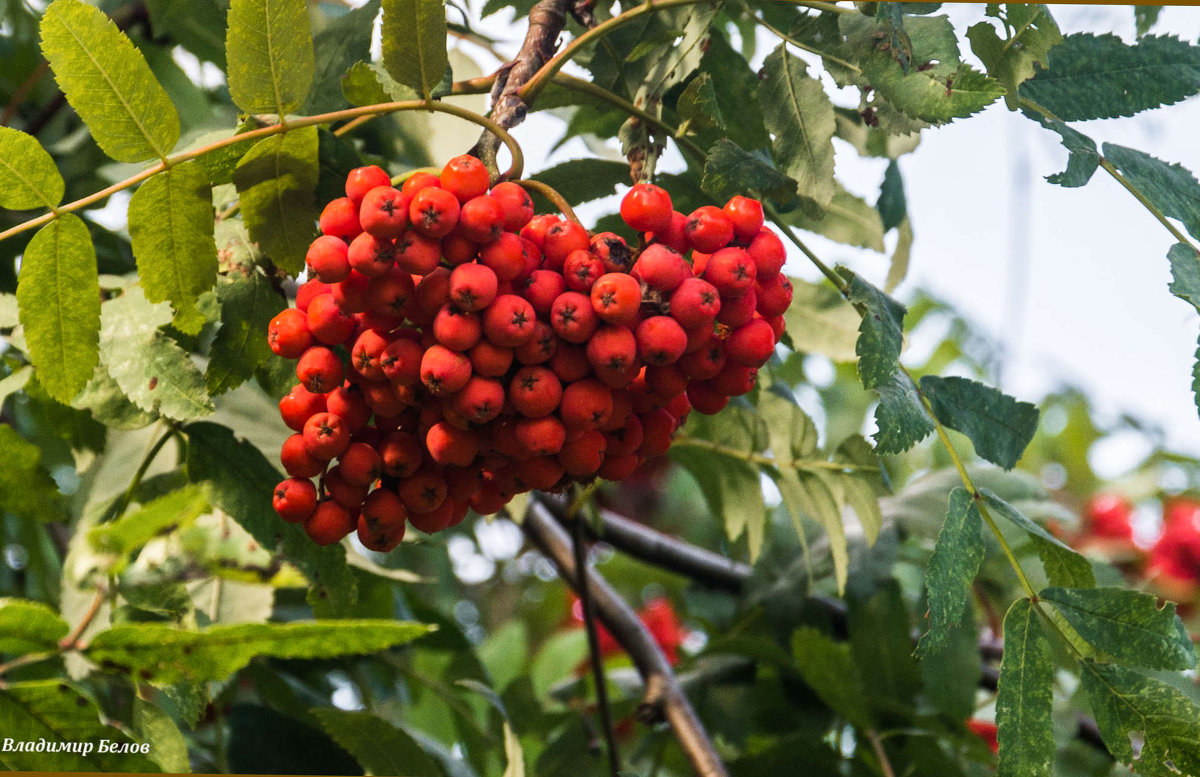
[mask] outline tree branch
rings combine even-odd
[[[524,121],[528,107],[526,102],[519,94],[521,89],[554,55],[558,46],[558,38],[565,24],[568,0],[539,0],[530,12],[528,30],[523,43],[515,58],[499,70],[492,92],[492,118],[502,127],[510,129]],[[492,133],[484,132],[472,152],[495,174],[498,169],[496,158],[500,143]]]
[[[664,654],[630,606],[622,599],[605,579],[593,570],[589,574],[589,592],[600,620],[629,655],[646,683],[647,692],[638,716],[652,721],[665,719],[700,777],[727,777],[727,772],[707,733],[683,691]],[[579,580],[569,538],[542,497],[534,493],[521,526],[529,540],[554,563],[561,577],[577,591]]]

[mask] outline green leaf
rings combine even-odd
[[[1063,40],[1060,30],[1044,4],[1006,3],[1003,18],[989,6],[988,15],[1003,19],[1004,27],[1009,33],[1007,39],[1001,39],[989,22],[980,22],[970,27],[967,33],[972,49],[984,64],[989,75],[997,80],[1006,90],[1005,99],[1010,110],[1016,110],[1019,102],[1018,86],[1034,76],[1038,69],[1047,69],[1047,53]]]
[[[509,721],[505,720],[503,724],[504,747],[507,764],[502,777],[525,777],[525,761],[520,741],[512,727]]]
[[[805,681],[825,704],[853,725],[864,730],[872,728],[870,708],[867,703],[871,696],[858,666],[854,663],[849,644],[836,642],[818,630],[805,625],[797,630],[792,638],[792,650],[796,660],[796,668]]]
[[[395,81],[380,65],[363,62],[356,62],[341,79],[341,87],[343,94],[352,105],[361,106],[395,101],[416,100],[421,98],[414,90]]]
[[[1070,152],[1066,168],[1063,172],[1047,176],[1046,181],[1066,187],[1079,187],[1088,183],[1099,165],[1100,157],[1094,141],[1061,121],[1049,119],[1033,111],[1022,110],[1026,116],[1040,123],[1046,128],[1060,135],[1063,145]]]
[[[187,334],[198,333],[206,319],[196,308],[197,297],[214,285],[218,269],[216,245],[213,236],[214,220],[211,187],[204,169],[197,162],[186,162],[147,180],[131,197],[128,210],[128,229],[143,291],[150,302],[170,301],[176,312],[174,325]]]
[[[835,106],[836,136],[852,146],[860,156],[894,159],[916,150],[920,142],[920,131],[915,129],[908,133],[894,134],[883,121],[873,121],[869,126],[857,110]],[[880,118],[876,112],[875,120]]]
[[[847,305],[843,297],[827,285],[811,283],[799,278],[788,276],[793,289],[793,301],[784,315],[794,350],[806,353],[820,353],[837,362],[851,362],[857,358],[855,350],[861,320],[852,307]]]
[[[1133,8],[1134,12],[1136,29],[1136,34],[1139,38],[1145,36],[1153,27],[1157,22],[1164,6],[1158,5],[1135,5]]]
[[[120,666],[158,683],[201,682],[228,678],[258,656],[292,659],[323,659],[375,653],[405,644],[431,631],[433,627],[419,623],[384,620],[333,620],[329,621],[228,625],[194,631],[158,624],[132,624],[115,626],[96,635],[84,652],[91,661]]]
[[[911,222],[906,216],[898,225],[897,242],[890,261],[888,274],[885,280],[884,289],[886,293],[891,294],[907,276],[911,255],[911,251],[914,238]]]
[[[140,509],[117,520],[97,526],[88,533],[89,542],[96,550],[116,556],[113,572],[120,572],[127,556],[139,549],[156,536],[184,525],[208,510],[209,500],[204,488],[194,485],[190,485],[153,500]]]
[[[744,461],[729,457],[716,457],[701,451],[685,448],[672,452],[673,457],[694,474],[713,515],[724,521],[726,534],[730,540],[736,540],[746,532],[751,549],[751,557],[756,558],[761,547],[766,510],[762,495],[761,476],[757,468]]]
[[[227,10],[229,4],[227,0],[148,0],[146,4],[150,15],[151,24],[156,35],[166,35],[201,59],[215,63],[222,71],[226,69],[224,32],[227,24]]]
[[[976,502],[965,488],[956,488],[951,492],[949,512],[935,544],[935,548],[929,562],[926,577],[929,605],[929,631],[922,635],[917,650],[918,657],[926,658],[939,651],[951,629],[959,626],[965,608],[969,600],[969,589],[980,568],[985,552],[982,531],[982,519]]]
[[[249,278],[233,277],[219,284],[217,292],[221,307],[221,326],[213,342],[205,378],[209,392],[214,395],[223,393],[239,385],[252,376],[257,368],[272,356],[266,334],[268,324],[287,304],[264,275],[255,271]]]
[[[276,114],[280,116],[295,112],[304,102],[311,88],[315,69],[312,33],[306,2],[302,0],[232,0],[229,7],[226,46],[227,67],[229,91],[234,103],[246,114]]]
[[[882,227],[885,232],[899,226],[907,217],[906,199],[902,179],[897,162],[893,160],[888,165],[880,189],[880,195],[875,206],[880,216],[882,223]]]
[[[1200,255],[1190,246],[1184,243],[1177,243],[1169,249],[1168,254],[1172,275],[1172,281],[1168,288],[1172,294],[1192,305],[1200,312]]]
[[[64,505],[56,484],[41,463],[42,451],[38,446],[22,438],[13,426],[0,423],[0,450],[4,451],[4,466],[0,467],[0,512],[8,512],[31,521],[46,521],[57,520],[63,517]]]
[[[0,598],[0,653],[23,654],[53,652],[58,649],[58,642],[69,632],[69,626],[57,613],[48,606],[39,602],[9,598]]]
[[[107,155],[120,162],[140,162],[154,157],[165,158],[179,138],[180,128],[178,113],[141,54],[132,43],[101,10],[80,0],[56,0],[46,9],[40,24],[42,49],[69,104],[88,126],[95,141]]]
[[[15,749],[0,748],[0,765],[11,771],[39,771],[52,765],[55,769],[96,772],[157,772],[156,765],[143,755],[101,753],[97,746],[105,739],[118,745],[135,744],[122,730],[101,723],[101,710],[95,702],[76,687],[60,680],[40,680],[7,685],[0,689],[0,731],[5,739],[34,744],[44,740],[46,747],[42,752],[21,752]]]
[[[54,208],[61,201],[66,186],[51,156],[33,136],[8,127],[0,126],[0,207],[12,210],[23,210],[41,207]]]
[[[723,138],[710,148],[705,162],[702,183],[703,189],[718,200],[725,200],[737,193],[758,196],[787,197],[795,193],[796,183],[775,168],[771,161],[756,153],[746,151],[729,139]]]
[[[127,398],[102,364],[97,366],[93,377],[84,388],[72,401],[72,407],[89,411],[96,421],[110,428],[122,430],[131,430],[143,428],[156,420],[157,416],[140,409]]]
[[[771,144],[771,138],[764,128],[762,118],[758,111],[747,111],[745,97],[754,93],[758,86],[757,73],[743,56],[731,46],[726,36],[721,33],[717,25],[709,31],[709,42],[700,63],[700,69],[712,79],[716,100],[723,117],[737,117],[736,121],[726,121],[726,131],[729,138],[743,148],[762,148]]]
[[[446,45],[447,28],[445,10],[442,0],[384,0],[382,31],[384,68],[398,82],[413,89],[424,99],[430,99],[434,89],[442,79],[448,65]]]
[[[443,773],[436,763],[408,733],[367,712],[354,712],[325,708],[315,708],[310,711],[328,735],[366,770],[374,775],[404,775],[412,777],[443,777]]]
[[[772,148],[780,169],[798,183],[798,193],[824,207],[829,206],[837,190],[834,179],[834,150],[832,142],[835,126],[833,106],[819,80],[810,76],[803,60],[789,53],[786,43],[779,45],[764,61],[756,96],[761,109],[766,128],[774,137]]]
[[[884,228],[879,212],[864,200],[848,192],[837,182],[835,195],[820,216],[812,216],[798,208],[787,215],[789,223],[802,229],[820,234],[836,242],[881,252],[885,249],[883,240]]]
[[[1095,586],[1095,578],[1091,563],[1088,559],[1073,549],[990,490],[980,489],[986,504],[997,515],[1007,520],[1028,534],[1042,562],[1048,578],[1052,585],[1085,588]]]
[[[1129,46],[1112,34],[1075,33],[1065,36],[1062,43],[1049,55],[1050,66],[1021,87],[1021,94],[1064,121],[1074,121],[1131,116],[1141,111],[1178,102],[1200,91],[1200,48],[1170,36],[1146,36]]]
[[[1121,172],[1132,185],[1166,216],[1179,220],[1193,237],[1200,238],[1200,185],[1190,171],[1177,164],[1164,162],[1140,151],[1106,143],[1102,148],[1104,156]],[[1198,66],[1198,78],[1200,78],[1200,66]]]
[[[233,181],[240,195],[243,216],[252,238],[278,266],[294,276],[304,268],[307,249],[316,232],[316,221],[319,214],[315,204],[314,195],[319,175],[319,135],[316,127],[307,127],[261,140],[240,160],[234,172]]]
[[[332,20],[316,34],[314,39],[315,59],[315,74],[312,88],[302,110],[306,114],[324,113],[347,107],[341,88],[341,78],[357,61],[370,59],[370,44],[375,20],[378,16],[381,6],[380,0],[369,0],[367,3]]]
[[[151,756],[164,772],[175,773],[186,773],[191,772],[186,741],[177,725],[168,713],[151,703],[136,697],[134,704],[134,727],[138,734],[139,740],[149,743]]]
[[[1186,628],[1176,614],[1175,604],[1167,602],[1160,607],[1157,597],[1151,594],[1120,588],[1047,588],[1038,594],[1042,600],[1052,602],[1063,616],[1085,640],[1098,650],[1125,664],[1163,670],[1189,670],[1195,668],[1197,658]]]
[[[1161,681],[1118,666],[1085,660],[1083,664],[1082,684],[1106,747],[1116,759],[1148,777],[1173,777],[1177,774],[1200,774],[1200,708],[1181,691]],[[1133,740],[1141,741],[1141,750],[1135,753]]]
[[[718,100],[712,77],[709,73],[700,73],[690,81],[681,94],[676,105],[676,112],[679,118],[681,128],[685,125],[691,129],[710,127],[724,128],[726,124]]]
[[[339,544],[323,547],[312,542],[299,526],[280,521],[272,506],[272,492],[283,477],[254,446],[236,438],[228,427],[202,422],[187,425],[184,430],[188,438],[186,469],[191,482],[208,481],[212,501],[241,525],[265,548],[278,551],[301,571],[313,586],[309,594],[310,603],[319,603],[335,612],[347,609],[355,601],[354,578],[346,563],[344,548]]]
[[[836,271],[849,280],[847,295],[849,302],[864,308],[855,351],[859,358],[858,371],[864,387],[868,389],[876,389],[889,383],[898,372],[900,356],[903,344],[903,320],[906,313],[905,307],[845,267],[838,267]]]
[[[627,179],[629,169],[627,163],[594,158],[584,158],[564,162],[539,172],[531,177],[552,187],[564,195],[569,202],[576,204],[590,201],[615,194],[619,183]]]
[[[1000,761],[997,772],[998,777],[1050,777],[1055,756],[1055,746],[1052,723],[1054,666],[1050,642],[1043,628],[1036,606],[1029,599],[1021,598],[1013,604],[1004,618],[1004,652],[999,677],[996,703],[997,739],[1000,746]]]
[[[206,391],[202,375],[182,348],[158,329],[172,322],[169,307],[163,304],[151,305],[138,287],[130,287],[121,296],[105,303],[102,309],[100,347],[106,369],[127,397],[141,410],[160,414],[173,420],[188,420],[212,413],[214,406]]]
[[[17,295],[21,323],[24,328],[30,356],[41,384],[54,399],[66,403],[88,382],[98,361],[98,334],[100,326],[100,293],[95,251],[87,227],[77,215],[67,213],[38,231],[25,249],[18,280]]]
[[[923,376],[920,382],[920,388],[930,402],[934,415],[944,424],[968,436],[974,445],[978,455],[1006,469],[1014,467],[1037,429],[1039,413],[1035,405],[1019,401],[995,389],[965,378],[953,377]]]
[[[674,9],[663,9],[656,15],[667,31],[663,41],[641,56],[631,75],[634,82],[640,84],[634,98],[643,100],[637,104],[645,105],[653,111],[657,110],[660,103],[658,99],[674,86],[682,82],[700,65],[717,10],[715,4],[697,3]],[[634,51],[643,44],[652,40],[653,36],[644,36]]]

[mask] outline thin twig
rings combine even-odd
[[[700,777],[727,777],[727,772],[711,740],[683,691],[665,655],[632,609],[600,574],[593,571],[590,576],[590,589],[599,619],[628,654],[646,684],[647,692],[642,708],[651,718],[666,719],[685,753]],[[521,525],[528,539],[553,562],[563,580],[577,590],[579,583],[569,537],[540,496],[536,493],[531,496],[528,510]]]

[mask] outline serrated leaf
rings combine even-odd
[[[897,373],[903,342],[903,322],[906,312],[905,307],[845,267],[838,267],[837,271],[844,277],[850,278],[847,297],[850,302],[861,307],[863,314],[855,349],[859,359],[858,369],[861,381],[866,389],[875,389],[889,383]]]
[[[1100,155],[1093,140],[1060,121],[1047,118],[1033,111],[1022,110],[1026,116],[1040,123],[1046,128],[1059,134],[1063,145],[1069,152],[1067,167],[1063,172],[1047,176],[1046,181],[1066,187],[1079,187],[1088,183],[1099,165]]]
[[[826,705],[853,725],[863,730],[871,729],[873,724],[870,709],[867,703],[871,696],[860,670],[853,660],[849,644],[835,642],[828,636],[809,626],[803,626],[792,636],[792,651],[796,661],[796,668],[806,683]]]
[[[190,485],[155,499],[134,512],[126,515],[117,520],[97,526],[88,532],[88,540],[94,549],[114,556],[113,572],[120,572],[124,566],[126,557],[143,546],[157,535],[186,524],[206,511],[210,505],[204,489],[195,485]]]
[[[1139,38],[1147,34],[1157,22],[1164,6],[1158,5],[1135,5],[1133,8],[1135,19],[1136,34]]]
[[[1178,219],[1192,236],[1200,238],[1200,185],[1190,171],[1178,164],[1164,162],[1150,155],[1133,149],[1106,143],[1102,148],[1104,157],[1115,166],[1135,188],[1168,217]],[[1196,71],[1200,79],[1200,64]]]
[[[149,12],[152,27],[156,35],[166,35],[201,59],[213,62],[222,70],[226,69],[224,31],[226,27],[228,2],[224,0],[148,0],[146,4]]]
[[[1169,291],[1179,298],[1187,302],[1200,311],[1200,255],[1189,245],[1182,243],[1177,243],[1169,249],[1168,254],[1172,275],[1172,281],[1169,286]]]
[[[971,48],[984,64],[989,75],[997,80],[1006,90],[1005,99],[1010,110],[1016,110],[1019,102],[1018,89],[1020,84],[1033,77],[1038,69],[1047,69],[1047,53],[1064,39],[1047,6],[1040,4],[1007,3],[1004,7],[1004,27],[1009,33],[1007,39],[1001,39],[989,22],[980,22],[970,27],[966,33],[971,43]]]
[[[1118,666],[1084,660],[1082,675],[1082,687],[1088,699],[1105,745],[1116,759],[1148,777],[1174,777],[1179,774],[1200,774],[1200,708],[1181,691],[1161,681]],[[1134,739],[1142,744],[1139,751],[1134,750]]]
[[[726,117],[737,117],[737,121],[727,121],[727,136],[742,148],[759,148],[768,146],[771,140],[763,125],[759,111],[746,111],[745,96],[754,93],[758,85],[757,73],[740,53],[733,49],[725,35],[718,29],[712,29],[710,33],[708,46],[700,62],[700,69],[712,78],[716,99],[722,115]]]
[[[694,474],[713,515],[724,520],[726,535],[735,541],[745,533],[750,544],[752,558],[756,558],[761,547],[766,516],[759,470],[748,463],[731,457],[717,457],[692,449],[682,448],[673,452],[673,457]]]
[[[821,524],[825,530],[834,567],[834,577],[839,595],[844,591],[848,580],[849,566],[848,546],[836,486],[831,473],[809,472],[789,468],[780,470],[774,478],[784,504],[792,517],[797,533],[803,538],[802,516],[806,516]]]
[[[355,600],[354,578],[346,563],[344,548],[339,544],[322,547],[312,542],[299,526],[280,521],[272,506],[272,492],[283,477],[254,446],[235,437],[232,430],[216,424],[202,422],[187,425],[184,430],[188,438],[186,469],[191,482],[208,481],[212,501],[241,525],[265,548],[278,551],[301,571],[313,586],[308,599],[335,612],[344,612]]]
[[[1085,588],[1095,586],[1095,577],[1090,561],[993,492],[987,489],[979,490],[990,510],[1026,532],[1038,553],[1048,578],[1052,585]]]
[[[175,326],[187,334],[198,333],[206,319],[196,308],[197,297],[214,285],[218,269],[216,245],[213,238],[214,219],[211,187],[204,169],[197,162],[186,162],[146,180],[131,197],[128,209],[128,226],[132,250],[137,261],[139,278],[146,297],[150,302],[170,301],[176,312]]]
[[[640,82],[636,97],[641,97],[653,109],[659,101],[653,99],[664,94],[676,84],[683,82],[700,64],[717,10],[715,5],[707,3],[698,3],[675,9],[664,9],[656,15],[667,28],[669,39],[651,49],[638,65],[646,74],[639,78],[634,74],[635,83]]]
[[[875,206],[881,218],[883,230],[888,231],[900,225],[907,217],[907,207],[902,178],[896,161],[892,160],[886,169],[884,177],[880,187],[880,194]]]
[[[830,205],[837,190],[834,179],[834,151],[832,140],[835,130],[835,120],[833,106],[819,80],[809,75],[804,61],[789,52],[786,44],[780,44],[764,61],[756,94],[766,128],[774,137],[772,145],[774,156],[781,170],[798,183],[797,194],[811,199],[823,208]]]
[[[893,293],[898,286],[907,276],[910,262],[912,245],[914,238],[911,223],[907,217],[902,220],[898,226],[897,242],[890,261],[888,274],[884,286],[884,291],[889,294]]]
[[[319,135],[316,127],[305,127],[288,133],[267,138],[256,144],[239,162],[234,172],[233,181],[241,197],[242,214],[251,237],[278,266],[294,276],[303,269],[308,247],[316,232],[316,221],[319,214],[315,204],[315,191],[319,176]]]
[[[324,113],[344,108],[346,104],[341,88],[341,78],[357,61],[370,59],[370,45],[375,21],[379,14],[381,6],[380,0],[370,0],[365,4],[333,19],[314,36],[315,70],[312,88],[301,112],[308,114]]]
[[[1120,588],[1055,588],[1041,590],[1039,597],[1054,604],[1063,616],[1087,642],[1100,651],[1127,665],[1166,670],[1188,670],[1196,668],[1196,655],[1186,628],[1176,614],[1175,604],[1166,601],[1160,608],[1158,598],[1151,594]]]
[[[0,653],[23,654],[57,651],[59,641],[68,634],[69,626],[56,612],[46,605],[35,601],[11,598],[0,598]]]
[[[48,521],[62,519],[64,508],[62,497],[55,482],[41,463],[42,453],[38,446],[26,440],[9,424],[0,424],[0,450],[4,451],[4,466],[0,467],[0,512],[8,512],[31,521]]]
[[[202,682],[227,678],[259,656],[293,659],[321,659],[374,653],[407,643],[431,631],[433,627],[419,623],[384,620],[332,620],[328,621],[228,625],[193,631],[157,624],[118,625],[95,635],[84,652],[91,661],[123,667],[157,683]]]
[[[18,278],[17,295],[20,316],[30,356],[41,384],[54,399],[66,403],[87,383],[98,360],[98,334],[100,327],[100,292],[95,250],[87,227],[77,215],[67,213],[38,231],[25,249]]]
[[[1029,599],[1021,598],[1013,604],[1004,618],[1004,653],[1000,670],[996,703],[997,738],[1000,748],[1000,761],[997,772],[998,777],[1050,777],[1055,755],[1055,745],[1052,724],[1054,665],[1050,642],[1045,632],[1035,605]]]
[[[832,199],[821,214],[814,216],[807,213],[801,208],[787,214],[788,221],[796,227],[822,235],[836,242],[881,252],[885,249],[883,238],[884,232],[883,224],[878,211],[864,200],[845,190],[840,183],[836,183],[836,190]]]
[[[759,154],[746,151],[730,140],[723,138],[710,148],[705,162],[702,186],[704,190],[718,200],[725,200],[737,193],[761,196],[787,197],[795,193],[796,183],[775,168],[772,162]]]
[[[191,770],[188,756],[187,743],[179,728],[169,714],[155,705],[140,698],[135,698],[133,724],[140,740],[150,744],[150,755],[164,772],[173,773],[187,773]]]
[[[982,519],[976,502],[965,488],[956,488],[951,493],[949,510],[928,565],[926,577],[929,605],[929,630],[921,637],[917,650],[918,657],[926,658],[936,653],[945,642],[949,630],[959,625],[969,598],[969,589],[982,563],[985,551],[982,532]]]
[[[442,0],[384,0],[382,31],[384,68],[396,81],[413,89],[425,99],[431,99],[434,90],[442,79],[448,65],[446,46],[447,28],[445,10]]]
[[[712,126],[722,128],[726,126],[713,83],[712,76],[708,73],[700,73],[688,83],[677,101],[676,108],[681,128],[685,125],[689,128],[694,129]]]
[[[92,378],[80,393],[75,396],[70,406],[89,411],[94,419],[107,427],[122,430],[131,430],[143,428],[156,420],[157,416],[140,409],[129,400],[102,364],[98,364]]]
[[[978,455],[1006,469],[1014,467],[1037,429],[1039,412],[1033,404],[1019,401],[995,389],[965,378],[956,377],[923,376],[919,387],[928,399],[935,415],[943,424],[968,436],[974,445]]]
[[[341,87],[343,94],[352,105],[361,106],[396,101],[416,100],[421,98],[415,90],[396,81],[383,69],[382,65],[363,62],[356,62],[341,79]]]
[[[794,350],[806,353],[820,353],[837,362],[850,362],[856,359],[855,347],[858,337],[858,330],[861,320],[840,294],[827,285],[811,283],[795,277],[789,277],[793,290],[793,300],[785,315],[788,333],[791,337]]]
[[[41,207],[53,208],[61,202],[66,185],[52,158],[36,139],[30,135],[8,127],[0,126],[0,207],[12,210],[23,210]]]
[[[41,752],[22,752],[15,749],[0,749],[0,765],[11,771],[43,771],[50,762],[56,769],[95,772],[156,772],[156,765],[145,756],[133,754],[100,753],[98,744],[105,739],[120,746],[135,743],[120,729],[106,725],[101,721],[101,711],[95,702],[76,687],[60,680],[51,679],[10,684],[0,688],[0,729],[7,740],[36,744],[41,740],[48,746]]]
[[[249,278],[233,277],[219,284],[217,292],[221,307],[221,324],[210,351],[210,361],[204,377],[210,393],[214,395],[223,393],[239,385],[252,376],[257,368],[268,360],[272,354],[266,337],[267,327],[271,319],[285,308],[286,303],[265,276],[255,271]]]
[[[1021,94],[1064,121],[1073,121],[1131,116],[1141,111],[1175,103],[1200,91],[1200,48],[1171,36],[1149,36],[1141,38],[1133,45],[1126,44],[1113,34],[1075,33],[1064,37],[1063,42],[1050,53],[1050,67],[1021,86]]]
[[[875,387],[880,399],[875,412],[877,430],[872,436],[876,444],[876,451],[882,454],[899,454],[905,452],[928,436],[935,428],[912,381],[905,375],[897,373],[889,383]]]
[[[120,162],[140,162],[154,157],[165,158],[179,138],[180,128],[178,113],[163,88],[155,78],[145,59],[132,43],[101,10],[80,0],[55,0],[45,11],[40,24],[42,49],[69,104],[87,125],[95,141],[107,155]]]
[[[243,113],[284,115],[295,112],[304,102],[310,91],[315,71],[312,31],[306,3],[302,0],[232,0],[229,7],[226,41],[226,53],[229,91],[233,101]]]
[[[146,300],[139,288],[131,287],[120,296],[105,303],[102,309],[100,346],[105,368],[128,398],[142,410],[160,414],[173,420],[190,420],[213,412],[214,406],[206,391],[202,375],[182,348],[158,329],[170,323],[172,318],[169,307],[164,304],[153,305]]]
[[[560,163],[530,177],[552,187],[561,193],[572,205],[590,201],[615,194],[619,183],[627,179],[629,167],[625,163],[595,158],[583,158]]]
[[[310,711],[328,735],[370,773],[377,775],[404,775],[414,777],[443,777],[443,773],[434,761],[408,733],[367,712],[355,712],[325,708],[315,708]]]

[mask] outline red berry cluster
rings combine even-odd
[[[690,409],[715,414],[734,396],[748,392],[782,334],[792,286],[779,272],[785,257],[780,239],[763,227],[762,207],[754,200],[736,196],[722,209],[704,206],[687,217],[675,211],[666,191],[641,183],[626,195],[620,213],[644,238],[636,251],[613,232],[591,236],[581,225],[554,215],[534,216],[532,201],[521,185],[505,182],[490,188],[488,172],[479,160],[465,154],[450,161],[439,175],[415,173],[398,190],[379,166],[357,168],[347,177],[346,196],[328,203],[320,217],[321,233],[307,252],[308,281],[299,288],[296,307],[282,312],[269,324],[269,345],[282,357],[297,359],[298,384],[280,402],[281,416],[296,433],[285,441],[280,458],[290,477],[276,488],[274,506],[284,520],[300,523],[318,544],[333,543],[355,530],[366,547],[385,552],[400,542],[407,522],[428,533],[459,523],[470,508],[481,514],[495,513],[522,491],[555,489],[597,476],[620,481],[649,457],[664,454]]]

